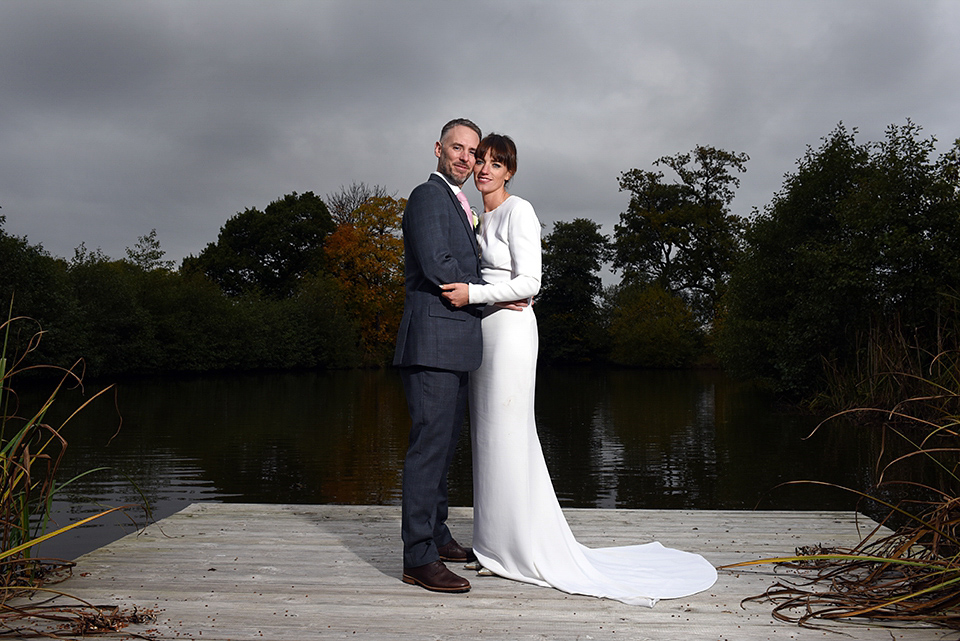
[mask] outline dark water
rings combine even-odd
[[[54,506],[59,524],[75,521],[101,507],[140,502],[140,493],[148,499],[157,519],[198,501],[286,503],[398,504],[408,422],[402,388],[395,370],[231,375],[185,379],[158,379],[119,383],[116,393],[97,398],[62,430],[69,443],[60,482],[92,468],[106,467],[63,488]],[[805,440],[818,419],[779,411],[771,399],[714,371],[696,372],[565,369],[538,373],[537,417],[540,435],[561,504],[574,507],[733,509],[855,509],[857,498],[848,493],[807,485],[776,488],[782,482],[809,479],[866,489],[872,476],[876,448],[855,428],[835,424]],[[126,516],[113,516],[43,544],[42,554],[70,559],[130,532],[145,519],[143,511],[135,508]],[[464,438],[450,478],[452,504],[472,504],[469,438]],[[75,392],[60,395],[55,411],[64,414],[100,388],[93,384],[83,396]]]

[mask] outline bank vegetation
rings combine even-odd
[[[618,179],[629,201],[609,236],[591,219],[560,220],[544,232],[544,278],[536,306],[541,332],[541,363],[610,365],[653,368],[718,367],[818,409],[839,410],[857,406],[889,406],[903,398],[921,396],[956,377],[960,311],[960,211],[957,143],[937,158],[934,140],[911,121],[889,127],[881,142],[862,142],[842,123],[804,154],[765,207],[747,214],[732,211],[740,175],[747,170],[748,155],[706,146],[656,159],[648,169],[628,169]],[[89,377],[114,377],[155,373],[378,366],[389,364],[403,301],[403,256],[400,223],[405,202],[380,187],[357,183],[322,198],[310,192],[282,196],[261,210],[251,207],[227,219],[216,238],[177,265],[166,260],[155,231],[148,232],[119,260],[80,245],[70,259],[52,256],[39,245],[0,230],[0,300],[15,300],[15,314],[36,318],[45,333],[38,359],[65,367],[83,357]],[[619,280],[606,288],[600,275],[609,267]]]

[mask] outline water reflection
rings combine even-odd
[[[402,388],[395,370],[286,373],[133,381],[119,384],[117,398],[122,428],[111,396],[98,398],[66,428],[68,454],[61,480],[100,465],[111,468],[67,486],[55,505],[61,523],[92,513],[96,504],[114,505],[136,501],[139,497],[131,482],[149,499],[159,519],[197,500],[291,503],[398,504],[408,423]],[[561,504],[573,507],[732,509],[852,509],[855,503],[851,495],[811,487],[770,490],[783,481],[811,478],[866,489],[876,454],[853,429],[835,426],[804,441],[817,419],[775,411],[771,400],[715,372],[652,372],[625,370],[545,369],[538,373],[537,419],[541,439]],[[133,526],[99,525],[51,542],[43,553],[71,557],[130,532]],[[472,504],[469,438],[463,438],[450,478],[451,502],[457,505]],[[76,406],[81,397],[74,393],[61,399],[60,412]]]
[[[825,456],[824,434],[845,442],[844,457],[860,446],[853,431],[839,425],[804,441],[818,420],[814,417],[776,412],[772,400],[715,372],[644,372],[616,370],[601,372],[543,372],[540,377],[540,390],[554,390],[538,399],[538,425],[562,504],[571,506],[649,508],[730,509],[750,508],[815,509],[847,508],[849,496],[824,496],[824,491],[806,492],[787,489],[766,492],[786,480],[815,479],[863,486],[865,476],[856,455],[843,464]]]

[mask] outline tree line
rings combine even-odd
[[[923,138],[920,127],[910,121],[887,129],[883,141],[862,143],[842,123],[799,160],[769,204],[745,217],[730,210],[749,156],[704,145],[654,161],[651,169],[630,169],[619,176],[619,187],[631,197],[609,237],[596,222],[585,218],[556,222],[543,238],[543,284],[536,303],[543,364],[597,364],[665,368],[714,365],[798,397],[839,394],[864,400],[899,388],[885,372],[896,369],[927,377],[955,375],[960,279],[960,139],[947,153],[935,158],[935,138]],[[374,366],[389,363],[403,302],[403,255],[400,222],[405,202],[380,187],[357,183],[321,198],[311,192],[285,195],[261,210],[250,208],[226,220],[216,240],[177,266],[166,259],[153,230],[117,260],[79,246],[71,260],[51,256],[40,246],[0,230],[0,293],[13,302],[14,314],[32,317],[45,332],[35,357],[64,366],[83,358],[89,373],[99,376],[172,372]],[[600,274],[607,265],[621,280],[605,288]]]

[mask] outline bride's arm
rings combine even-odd
[[[499,283],[478,284],[454,283],[441,285],[442,296],[457,308],[469,304],[497,304],[508,309],[519,310],[529,305],[527,301],[539,291],[541,276],[541,249],[540,234],[541,226],[531,205],[525,201],[519,201],[507,220],[511,269],[515,275],[510,281]]]
[[[511,280],[499,283],[491,283],[480,285],[472,283],[468,285],[468,303],[473,304],[506,302],[528,299],[539,292],[542,268],[541,259],[540,223],[531,205],[526,201],[520,201],[511,213],[508,223],[509,248],[511,260],[511,270],[514,276]]]
[[[467,283],[441,284],[442,296],[454,306],[458,308],[469,304],[469,291]],[[530,305],[533,300],[529,298],[494,303],[495,306],[514,311],[521,311]]]

